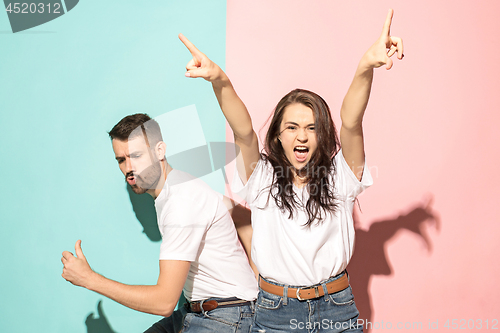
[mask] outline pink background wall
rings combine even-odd
[[[380,33],[388,8],[394,8],[395,12],[391,33],[404,39],[405,59],[396,62],[392,70],[377,69],[374,84],[364,123],[367,159],[376,184],[360,197],[362,212],[357,214],[358,229],[355,254],[349,269],[356,299],[362,316],[379,325],[403,323],[421,322],[425,331],[430,321],[438,323],[439,331],[444,331],[446,320],[474,319],[476,329],[481,319],[485,330],[487,320],[500,319],[499,255],[500,215],[500,177],[497,171],[499,160],[500,88],[500,64],[498,52],[500,47],[500,3],[494,0],[462,1],[446,4],[428,0],[407,2],[384,1],[282,0],[227,0],[227,51],[226,70],[253,117],[255,130],[259,130],[280,98],[293,88],[299,87],[315,91],[325,98],[333,111],[336,124],[340,125],[338,111],[359,59]]]

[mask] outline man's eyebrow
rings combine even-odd
[[[118,160],[123,159],[128,156],[130,155],[128,154],[125,154],[121,155],[115,155],[115,159]]]
[[[139,149],[134,151],[128,153],[128,154],[121,155],[119,156],[115,156],[116,161],[117,160],[124,159],[126,157],[130,157],[131,155],[142,154],[144,153],[143,150]]]

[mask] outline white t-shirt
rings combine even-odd
[[[269,187],[272,183],[273,175],[273,166],[261,158],[248,181],[244,186],[236,171],[232,186],[233,191],[247,201],[252,213],[252,225],[253,229],[252,246],[252,258],[262,276],[267,279],[280,283],[296,286],[306,286],[316,284],[340,273],[345,269],[352,255],[354,244],[353,207],[356,196],[373,183],[369,170],[365,163],[361,183],[356,177],[349,167],[340,150],[333,159],[337,171],[332,175],[337,208],[335,215],[330,214],[320,225],[314,220],[310,227],[304,226],[307,221],[307,215],[304,209],[297,209],[294,213],[293,219],[289,219],[288,211],[282,212],[277,206],[273,197],[269,195]],[[309,196],[306,186],[300,189],[293,185],[294,190],[298,198],[302,198],[304,206]]]
[[[160,252],[160,260],[182,260],[191,262],[189,273],[183,289],[185,298],[191,301],[197,301],[213,297],[236,297],[246,300],[254,300],[258,292],[257,283],[253,272],[249,265],[247,257],[237,235],[231,216],[222,201],[222,195],[214,191],[204,182],[188,174],[178,170],[172,170],[169,174],[162,190],[155,201],[159,229],[162,236],[162,242]]]

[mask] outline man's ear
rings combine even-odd
[[[160,141],[156,144],[155,149],[155,153],[158,160],[163,160],[165,159],[166,149],[166,144],[162,141]]]

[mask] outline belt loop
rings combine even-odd
[[[283,305],[287,306],[288,294],[288,285],[284,285],[283,292]]]
[[[205,312],[204,308],[203,307],[203,303],[205,302],[205,298],[204,300],[201,300],[200,303],[200,308],[203,315],[208,318],[209,317]]]
[[[328,298],[325,296],[329,295],[326,285],[326,283],[324,282],[321,284],[322,288],[323,288],[325,301],[328,301]]]

